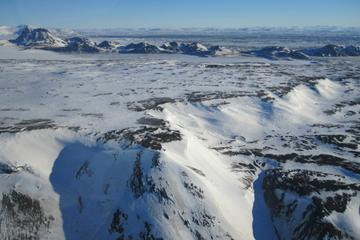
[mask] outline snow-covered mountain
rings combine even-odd
[[[203,57],[208,56],[231,55],[235,52],[231,50],[224,47],[214,46],[207,47],[202,44],[197,42],[187,43],[180,43],[173,41],[174,42],[165,43],[158,47],[158,46],[142,42],[135,44],[132,43],[123,47],[119,47],[119,52],[122,53],[166,53],[170,54],[179,53],[189,55],[201,56]]]
[[[111,52],[128,53],[157,54],[161,53],[174,54],[181,54],[205,57],[214,56],[232,56],[240,54],[238,50],[222,46],[206,44],[206,45],[199,42],[181,42],[173,41],[159,45],[148,43],[147,42],[131,43],[123,45],[108,40],[104,40],[99,44],[83,36],[79,37],[72,31],[62,31],[58,29],[52,31],[42,28],[37,28],[33,29],[25,25],[17,28],[18,37],[10,42],[28,48],[40,48],[45,50],[49,50],[61,52],[81,52],[86,53]],[[277,60],[281,59],[288,60],[294,59],[303,60],[307,60],[311,57],[321,57],[360,56],[360,47],[351,45],[347,46],[330,44],[323,47],[309,48],[303,48],[295,50],[286,47],[278,46],[269,46],[259,49],[243,51],[241,53],[248,56],[253,56],[266,58],[272,60]],[[3,28],[5,34],[11,31],[7,28]],[[73,37],[67,38],[64,36],[71,36]]]
[[[163,51],[164,50],[154,45],[142,42],[139,43],[131,43],[125,46],[119,47],[119,52],[122,53],[143,53],[141,54],[150,53],[162,53]]]
[[[21,34],[15,39],[10,41],[20,46],[28,48],[33,48],[63,52],[81,52],[90,53],[99,52],[100,50],[96,45],[96,43],[86,38],[82,37],[74,37],[66,39],[61,39],[60,37],[56,36],[51,32],[47,29],[39,28],[32,29],[28,27],[26,27],[21,30]]]
[[[97,47],[104,49],[111,50],[117,49],[119,47],[119,43],[112,41],[105,40],[101,42],[102,43],[97,44]]]
[[[116,49],[121,53],[140,53],[144,54],[155,53],[178,53],[201,56],[206,56],[229,55],[233,53],[231,50],[223,47],[216,46],[212,46],[208,48],[201,44],[196,42],[192,43],[180,43],[174,42],[160,46],[162,47],[143,42],[137,43],[133,43],[123,46],[106,40],[98,44],[85,37],[77,37],[77,36],[65,39],[59,37],[47,29],[39,28],[32,29],[26,26],[19,31],[19,36],[15,39],[10,41],[20,46],[23,46],[27,48],[36,48],[61,52],[75,52],[94,53],[108,51],[112,51]],[[175,48],[172,44],[179,45]]]
[[[73,52],[78,52],[95,53],[100,51],[95,42],[83,37],[71,37],[73,38],[66,39],[66,41],[67,45],[63,48],[58,50],[58,51]]]
[[[20,34],[15,40],[10,41],[18,45],[27,47],[36,48],[44,48],[50,49],[64,47],[67,45],[65,41],[53,35],[49,30],[41,28],[32,29],[27,27],[23,28],[25,29],[21,29]]]
[[[347,46],[330,44],[323,47],[309,48],[295,50],[283,47],[275,46],[271,46],[262,48],[258,50],[244,51],[243,54],[249,54],[255,56],[262,57],[273,60],[284,59],[295,59],[306,60],[311,58],[309,57],[349,57],[360,56],[360,47],[351,45]]]
[[[273,60],[284,59],[293,59],[306,60],[310,58],[309,56],[300,51],[293,50],[285,47],[273,46],[268,46],[270,47],[265,47],[261,49],[257,50],[244,52],[246,54],[254,55],[255,56],[262,57]]]
[[[347,46],[330,44],[323,47],[306,49],[302,50],[305,53],[310,56],[323,57],[330,57],[349,56],[360,56],[360,46],[355,46],[351,45]]]

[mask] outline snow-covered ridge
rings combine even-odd
[[[348,56],[360,56],[360,46],[352,46],[354,45],[347,46],[330,44],[320,48],[314,48],[306,49],[302,50],[304,53],[310,56],[325,57],[329,57]]]
[[[203,56],[211,56],[228,55],[232,55],[236,52],[227,48],[218,46],[213,46],[207,47],[197,42],[187,43],[170,42],[162,45],[158,47],[158,46],[153,45],[145,43],[131,44],[121,47],[119,47],[119,52],[122,53],[167,53],[171,54],[178,53],[190,55]]]
[[[259,50],[249,51],[243,53],[253,55],[255,56],[262,57],[273,60],[284,59],[293,59],[306,60],[310,59],[310,57],[302,52],[297,50],[293,50],[288,48],[275,46],[268,46],[270,47],[265,47]]]
[[[313,48],[308,48],[295,50],[283,47],[275,46],[265,47],[261,49],[257,50],[243,52],[243,53],[266,58],[273,60],[284,59],[296,59],[303,60],[310,59],[310,57],[356,57],[360,56],[360,46],[355,46],[351,45],[347,46],[330,44],[323,47]]]

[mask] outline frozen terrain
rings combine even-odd
[[[95,54],[61,53],[40,49],[38,44],[28,49],[2,40],[0,50],[0,239],[261,239],[360,239],[360,57],[319,55],[299,60],[280,57],[297,52],[286,48],[275,48],[277,61],[256,54],[209,57],[169,53],[129,54],[100,51]],[[113,37],[122,46],[146,40],[155,46],[174,41],[187,42],[181,37],[132,36],[127,38]],[[320,49],[335,37],[311,43],[307,36],[299,37],[296,43],[290,35],[286,41],[284,36],[278,44],[297,49]],[[222,45],[239,52],[263,48],[265,44],[253,39],[256,46],[242,45],[238,38],[229,37],[221,41]],[[70,43],[50,32],[41,36],[41,44],[55,44],[63,48]],[[347,45],[359,43],[356,35],[331,43]],[[205,46],[216,45],[218,40],[200,36],[196,41],[204,42]],[[107,38],[90,36],[92,42],[100,42]],[[0,28],[4,35],[11,35],[11,28]],[[56,41],[48,41],[49,33]],[[98,44],[86,42],[96,49]],[[85,45],[76,45],[77,51]],[[196,50],[203,47],[195,44]]]

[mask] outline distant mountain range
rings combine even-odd
[[[173,54],[182,54],[200,56],[204,57],[209,56],[222,56],[239,54],[236,50],[220,46],[206,46],[198,42],[194,42],[184,43],[175,41],[163,44],[159,46],[144,42],[136,43],[131,43],[127,45],[121,45],[117,42],[105,40],[99,44],[85,37],[75,35],[75,32],[64,32],[59,30],[53,31],[43,28],[32,28],[25,25],[16,28],[14,35],[18,37],[9,41],[24,48],[32,48],[62,52],[76,52],[89,53],[108,52],[152,54],[158,54],[162,53]],[[360,56],[360,47],[351,45],[347,46],[329,44],[323,47],[299,49],[296,50],[280,46],[270,46],[259,49],[241,52],[240,54],[250,56],[261,57],[273,60],[284,59],[292,60],[290,59],[306,60],[312,57],[335,57]],[[10,29],[2,28],[2,31],[10,34]],[[70,37],[66,36],[73,35]]]
[[[90,53],[105,52],[134,53],[140,53],[144,54],[149,53],[178,53],[191,55],[204,56],[230,55],[235,52],[224,47],[216,46],[210,46],[208,47],[196,42],[188,43],[184,43],[172,42],[158,46],[142,42],[138,43],[131,43],[125,46],[120,46],[118,43],[106,40],[98,44],[88,38],[76,36],[69,38],[63,38],[45,28],[38,28],[32,29],[26,26],[19,31],[19,36],[15,39],[9,41],[15,44],[27,48],[32,48],[62,52],[77,52]]]
[[[266,58],[273,60],[282,59],[296,59],[303,60],[310,59],[310,57],[333,57],[360,56],[360,47],[351,45],[350,46],[346,46],[331,44],[329,44],[322,47],[314,48],[310,48],[295,50],[284,47],[273,46],[267,47],[262,48],[262,49],[244,52],[243,53]]]

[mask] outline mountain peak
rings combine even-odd
[[[13,43],[27,47],[64,47],[66,44],[63,40],[55,36],[48,30],[44,28],[38,28],[32,29],[27,26],[26,26],[21,29],[21,34],[14,40],[12,40]]]

